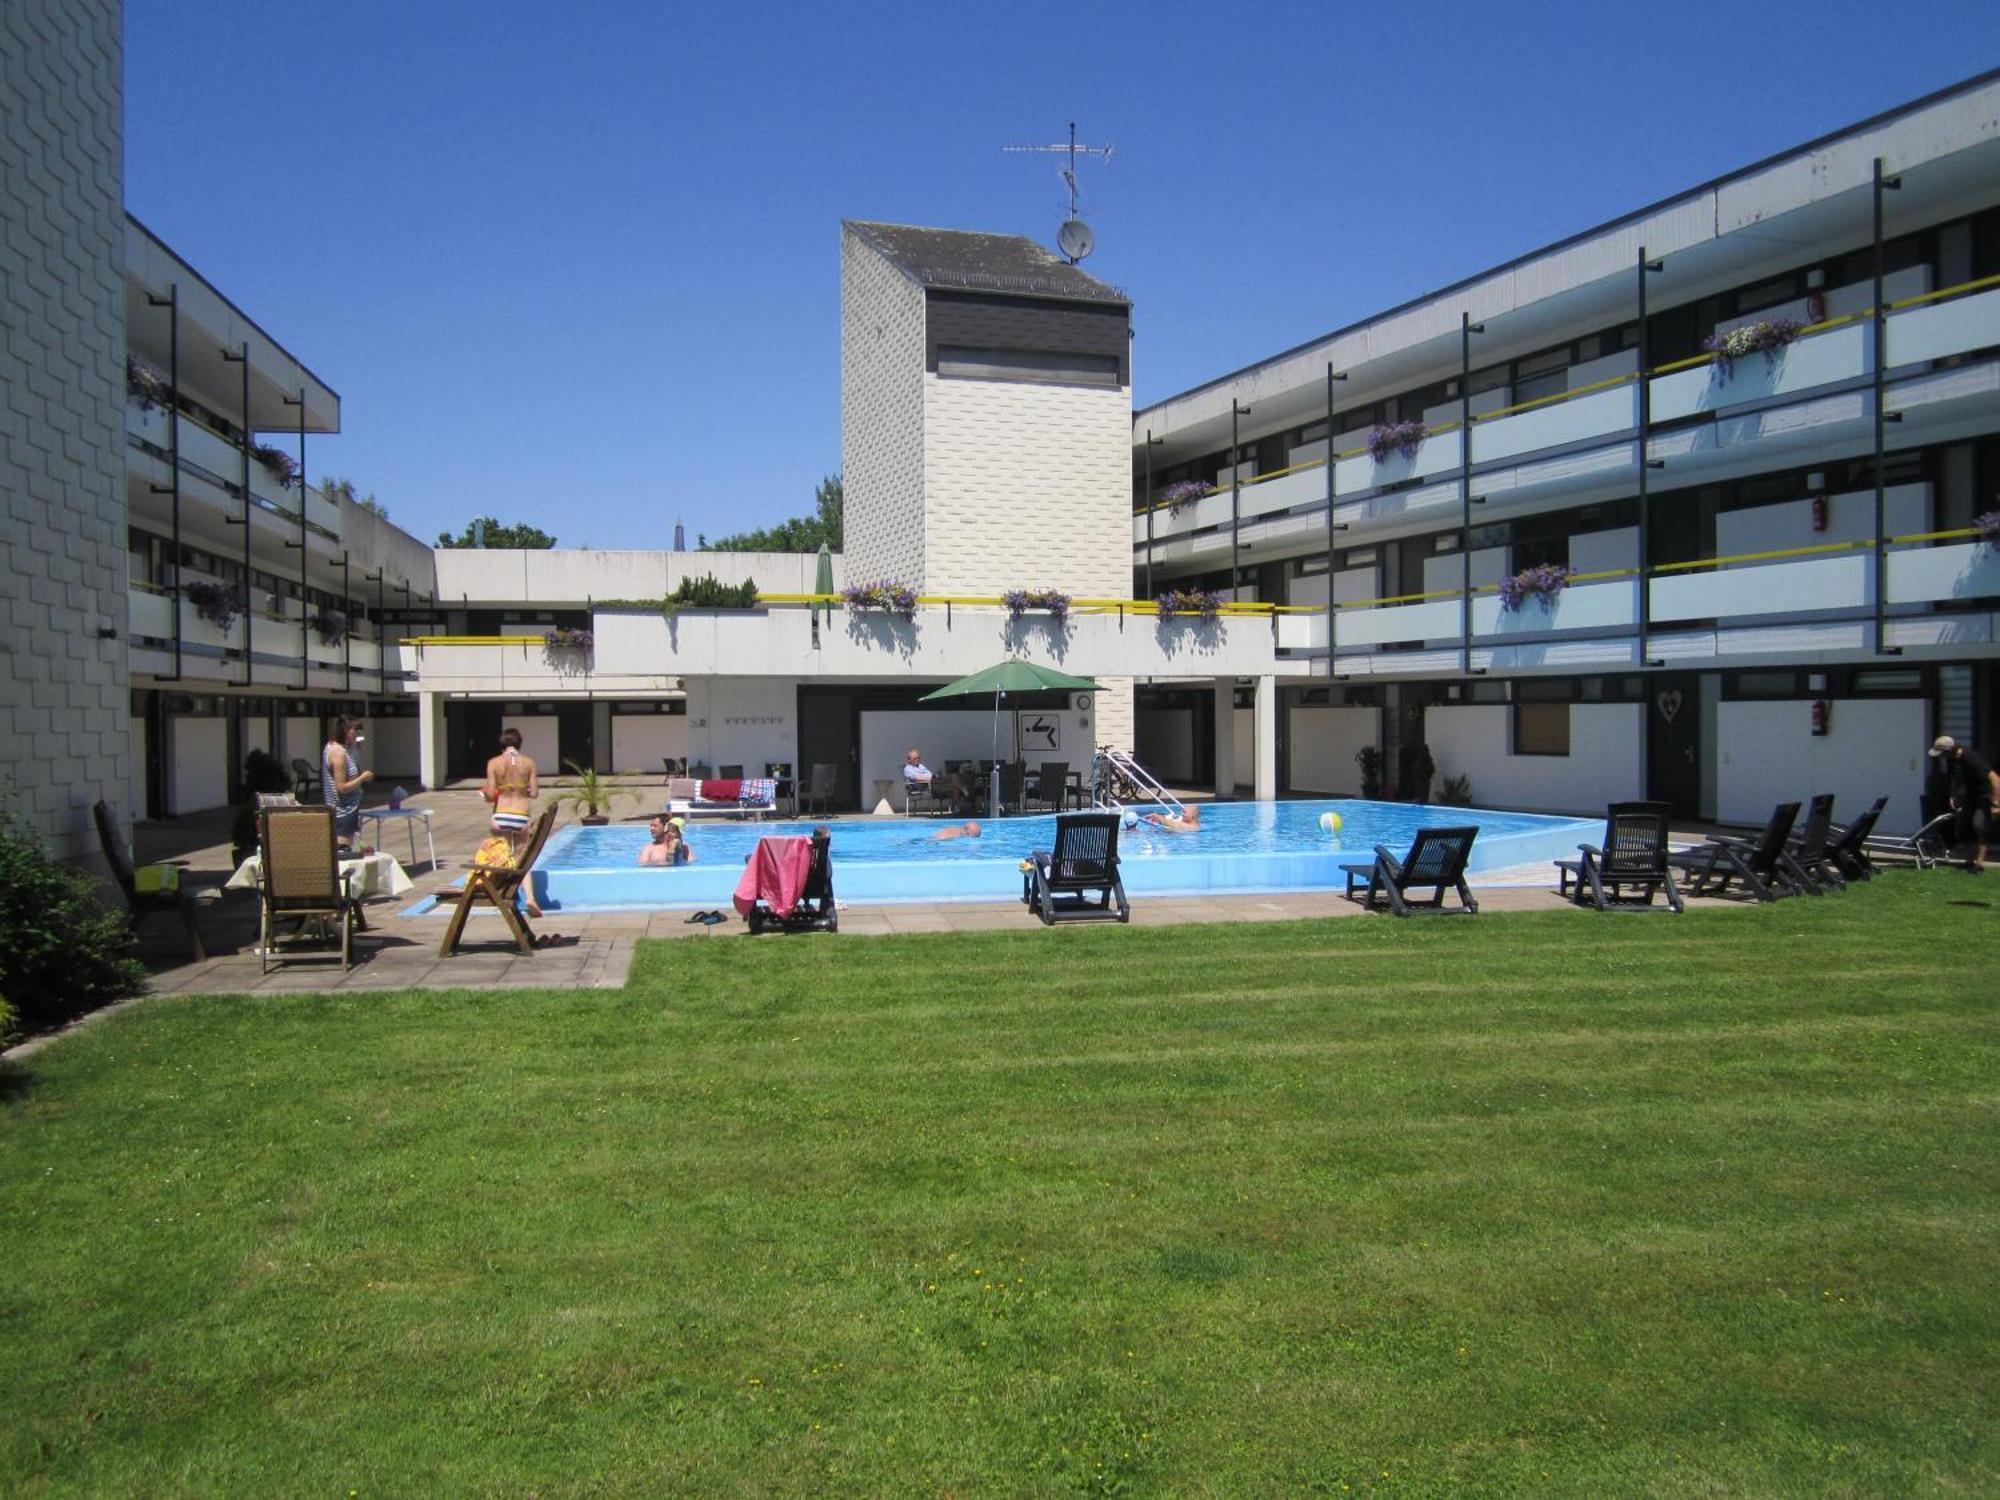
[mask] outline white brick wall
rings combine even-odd
[[[14,807],[66,859],[95,852],[90,806],[101,796],[130,805],[140,769],[131,765],[125,634],[124,307],[122,273],[122,32],[119,0],[10,0],[0,11],[0,171],[0,281],[8,301],[0,309],[0,501],[12,540],[0,554],[0,700],[9,732],[0,770],[14,780]],[[117,627],[117,639],[99,639],[104,627]]]
[[[923,290],[844,227],[842,238],[842,378],[844,518],[844,566],[847,582],[864,583],[893,579],[924,589],[924,415],[925,318]]]
[[[1131,586],[1130,495],[1130,402],[1127,390],[926,376],[924,537],[927,586],[934,592],[996,594],[1013,587],[1056,586],[1080,597],[1129,597]]]

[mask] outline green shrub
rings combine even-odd
[[[746,578],[741,585],[723,584],[711,574],[705,574],[698,578],[691,576],[684,577],[676,588],[662,603],[662,611],[670,618],[683,608],[752,608],[758,603],[758,592],[754,579]]]
[[[123,917],[105,908],[96,884],[84,871],[50,860],[32,831],[7,814],[0,813],[0,993],[10,998],[14,1024],[29,1030],[47,1029],[116,1000],[144,992],[145,971],[131,955],[131,938]]]
[[[0,1046],[6,1045],[13,1037],[15,1030],[16,1014],[13,1007],[8,1003],[4,996],[0,996]]]

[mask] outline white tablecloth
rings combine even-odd
[[[339,861],[343,874],[352,871],[351,893],[362,900],[376,896],[397,897],[415,889],[415,884],[392,856],[378,852],[367,856]],[[224,886],[229,889],[257,889],[261,880],[261,855],[253,855],[236,869]]]

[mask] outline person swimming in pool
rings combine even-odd
[[[1142,820],[1165,831],[1176,833],[1196,833],[1201,831],[1201,810],[1199,804],[1188,804],[1179,815],[1155,813],[1144,814]]]
[[[638,863],[643,866],[675,866],[694,862],[694,854],[684,835],[684,821],[678,818],[669,819],[664,813],[653,817],[649,825],[650,842],[640,850]]]
[[[927,841],[946,841],[964,838],[978,838],[982,836],[982,825],[975,820],[959,825],[954,825],[943,828],[928,836]]]

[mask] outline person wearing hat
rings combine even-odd
[[[1989,759],[1974,748],[1963,745],[1950,736],[1938,736],[1929,752],[1951,776],[1950,805],[1959,814],[1959,842],[1973,844],[1975,852],[1964,868],[1970,873],[1982,872],[1996,824],[2000,822],[2000,776]]]
[[[694,855],[685,838],[685,819],[661,814],[653,817],[649,826],[650,842],[641,849],[638,862],[643,866],[674,866],[693,862]]]

